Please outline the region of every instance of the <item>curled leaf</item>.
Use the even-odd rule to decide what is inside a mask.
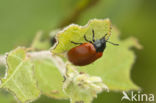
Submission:
[[[87,25],[83,26],[79,26],[74,24],[71,24],[71,25],[67,27],[56,35],[57,43],[54,48],[53,50],[52,48],[52,53],[63,53],[67,51],[76,46],[75,44],[71,43],[71,41],[78,43],[82,43],[86,42],[84,38],[84,35],[86,35],[87,39],[92,41],[93,36],[92,35],[92,30],[96,31],[95,32],[95,38],[96,40],[103,37],[107,33],[106,38],[110,38],[109,37],[111,34],[111,23],[109,19],[100,20],[96,19],[92,19],[94,20],[90,20]]]
[[[78,73],[76,69],[69,64],[67,64],[66,81],[65,79],[64,86],[63,85],[64,89],[64,90],[66,94],[70,97],[71,101],[71,103],[91,103],[92,99],[98,96],[96,95],[104,90],[108,90],[108,87],[103,83],[101,78],[96,76],[90,76],[87,74],[82,73]]]

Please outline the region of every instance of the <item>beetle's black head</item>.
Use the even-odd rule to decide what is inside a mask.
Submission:
[[[109,40],[105,38],[106,34],[104,37],[99,40],[97,40],[94,42],[93,43],[94,47],[96,48],[96,52],[103,52],[106,47],[106,44],[107,42],[114,45],[118,46],[120,44],[111,43],[113,42],[107,41]]]
[[[106,45],[107,39],[106,41],[105,37],[104,37],[99,40],[95,40],[97,41],[93,42],[94,47],[96,48],[96,52],[103,52],[106,47]]]

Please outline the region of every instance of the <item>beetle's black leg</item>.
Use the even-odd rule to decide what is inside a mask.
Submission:
[[[71,41],[71,43],[76,44],[80,44],[80,45],[84,43],[78,43]]]
[[[107,34],[105,34],[104,37],[105,38]]]
[[[66,77],[64,76],[63,75],[64,80],[62,81],[65,82],[66,81]]]
[[[120,45],[109,41],[105,41],[113,45],[119,46]]]
[[[86,37],[86,35],[84,35],[85,42],[86,41],[92,43],[92,41],[89,41]]]
[[[91,41],[95,42],[95,37],[94,30],[92,28],[93,39],[92,37],[93,40]]]

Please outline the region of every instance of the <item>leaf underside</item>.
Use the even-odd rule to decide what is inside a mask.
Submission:
[[[10,91],[14,94],[15,94],[19,101],[24,102],[31,101],[35,99],[40,96],[40,92],[38,88],[36,86],[36,81],[34,77],[33,70],[33,66],[31,62],[26,57],[25,51],[24,48],[17,48],[17,49],[9,53],[7,57],[7,61],[8,67],[7,76],[6,78],[1,80],[2,83],[0,87],[6,89]]]

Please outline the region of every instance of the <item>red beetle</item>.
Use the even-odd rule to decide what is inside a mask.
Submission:
[[[95,40],[94,35],[94,30],[92,30],[93,36],[93,40],[91,41],[86,38],[86,35],[84,35],[85,42],[86,41],[88,42],[84,43],[78,43],[71,41],[71,43],[78,44],[80,45],[78,46],[77,46],[68,51],[67,56],[68,56],[68,60],[73,64],[78,66],[82,66],[87,65],[93,62],[99,58],[103,55],[103,52],[106,47],[106,42],[108,42],[114,45],[118,45],[119,44],[115,44],[105,39],[105,37],[107,34],[102,38],[98,40]]]

